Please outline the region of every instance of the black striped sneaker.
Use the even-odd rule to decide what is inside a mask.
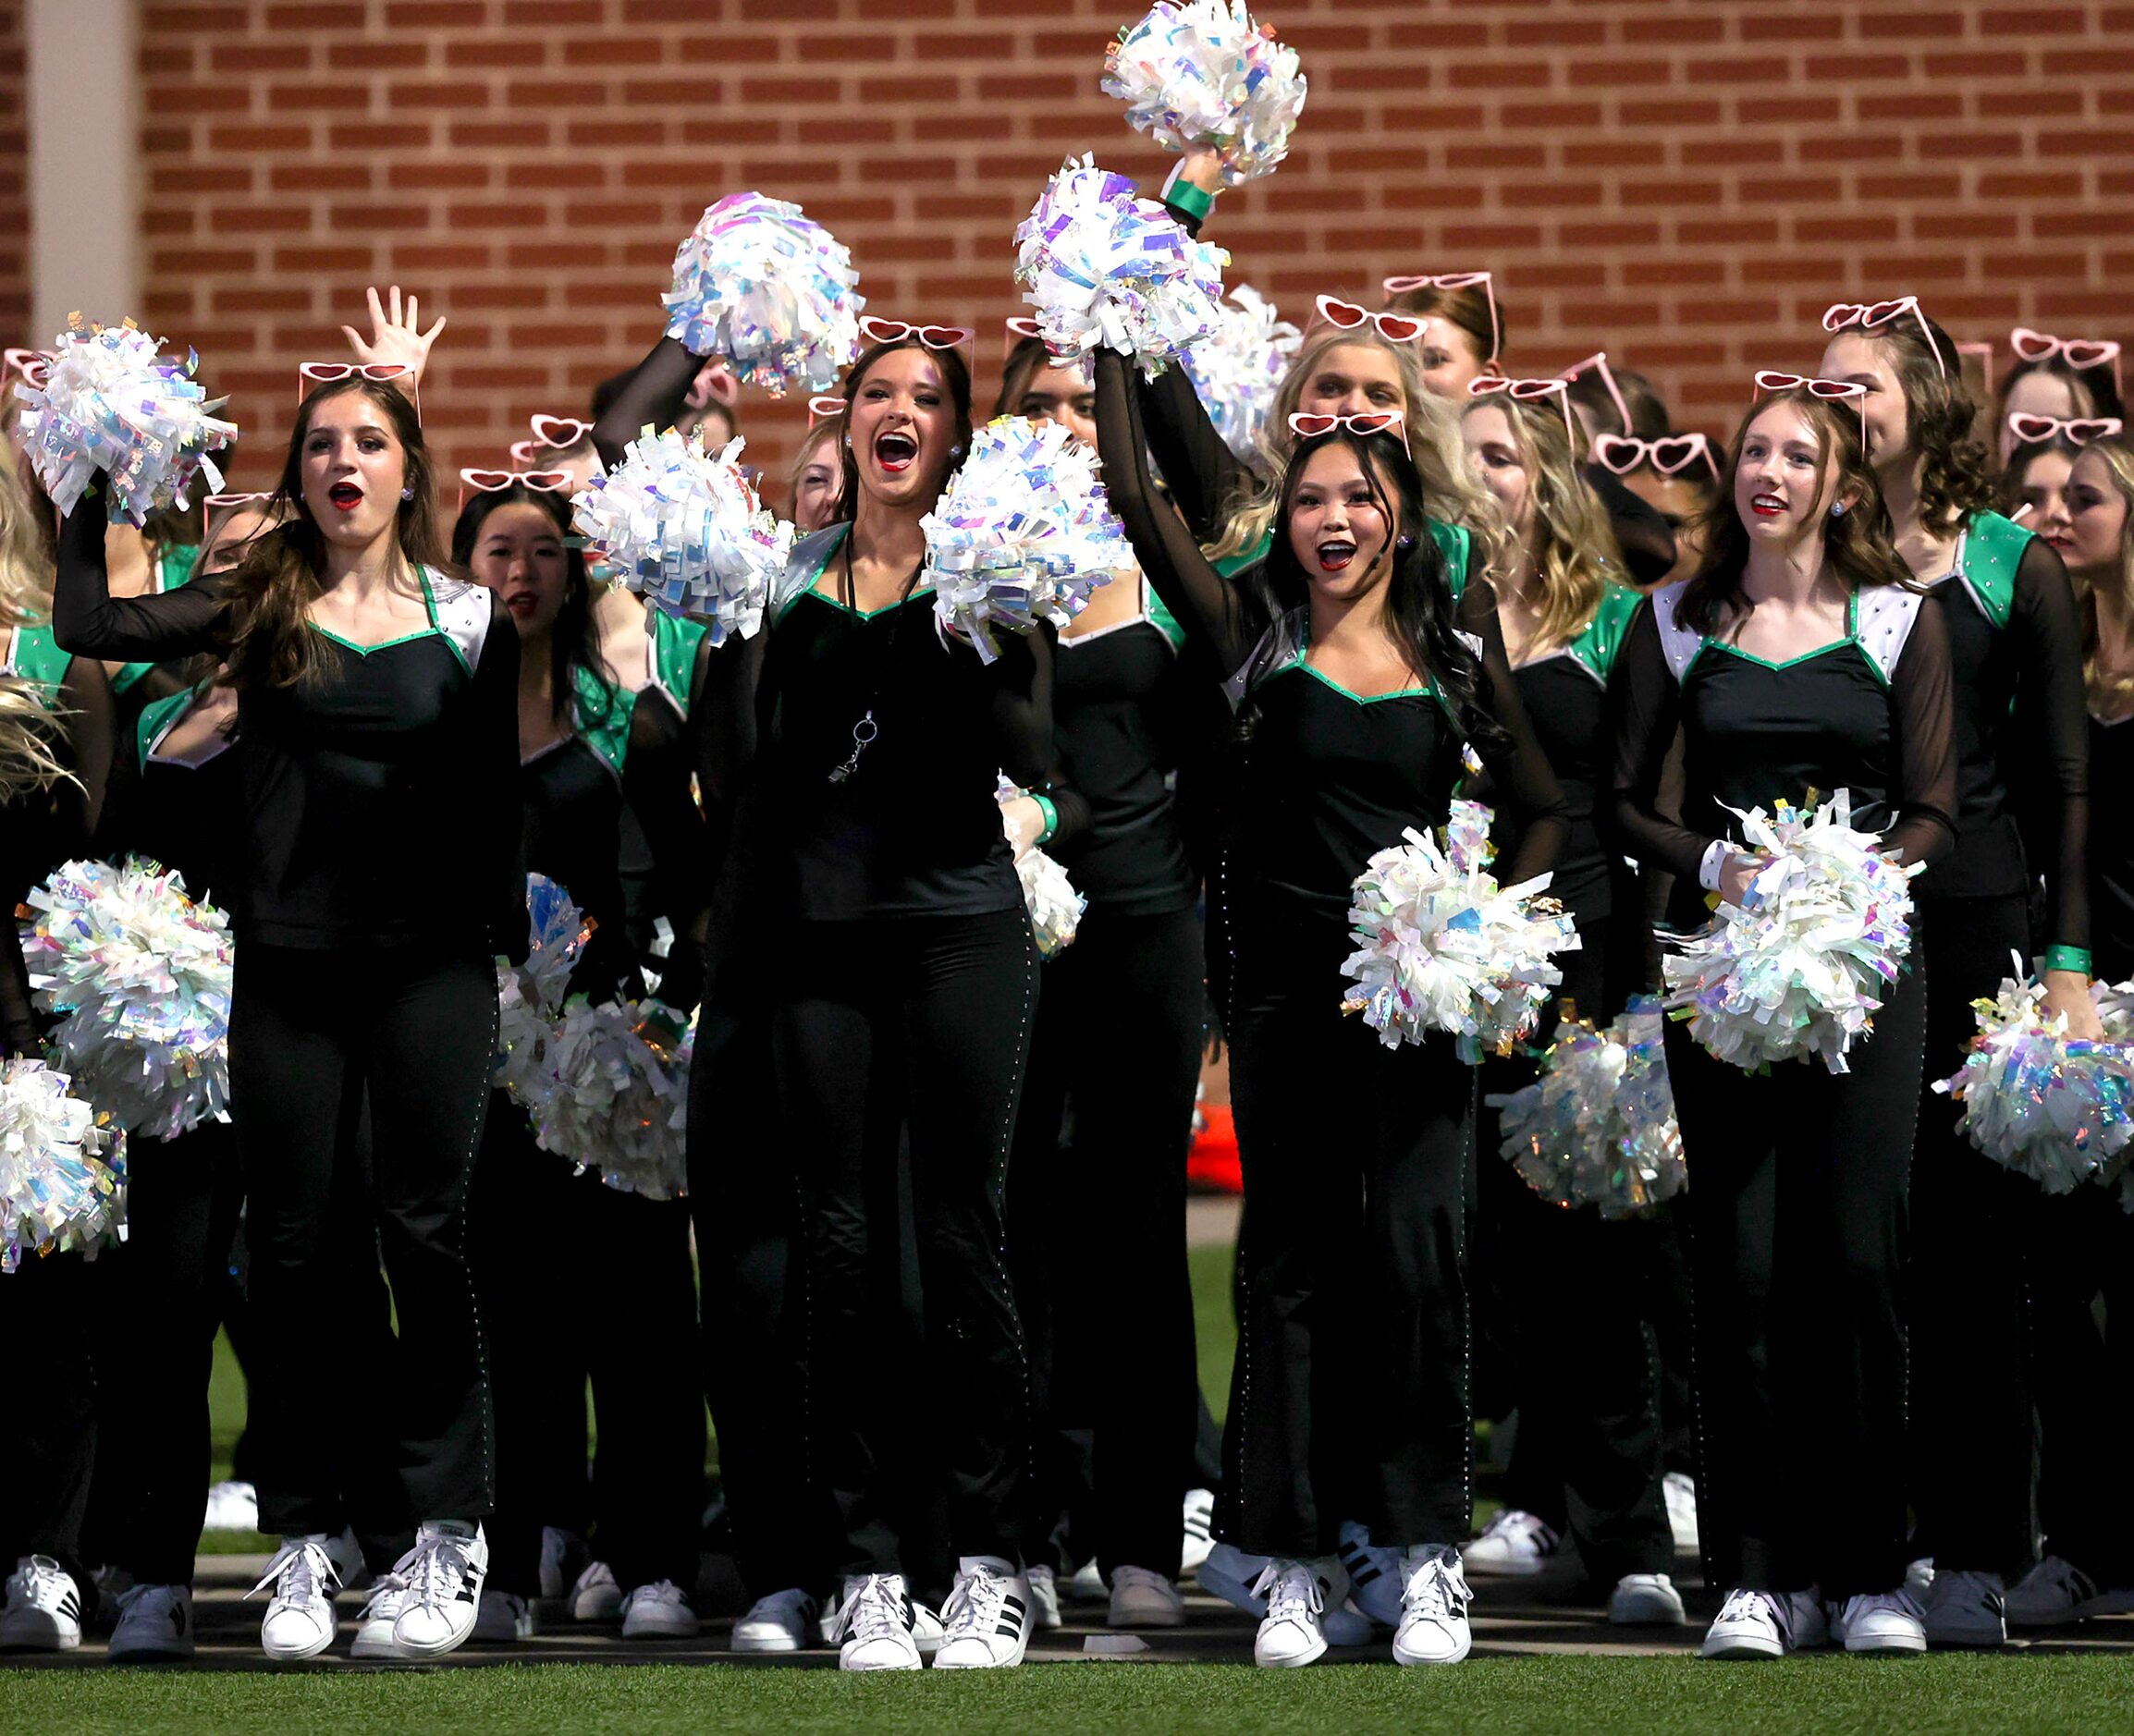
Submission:
[[[81,1637],[81,1610],[80,1591],[75,1579],[50,1556],[33,1555],[22,1557],[6,1583],[5,1612],[0,1615],[0,1650],[70,1651],[79,1647]]]
[[[962,1558],[949,1600],[942,1610],[944,1639],[934,1664],[937,1670],[1018,1667],[1024,1660],[1031,1618],[1031,1595],[1026,1576],[999,1558]]]

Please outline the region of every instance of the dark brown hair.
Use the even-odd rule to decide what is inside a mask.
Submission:
[[[1746,616],[1754,606],[1742,589],[1751,544],[1733,496],[1746,437],[1754,422],[1775,405],[1792,405],[1817,434],[1819,461],[1830,474],[1820,482],[1812,510],[1823,526],[1825,563],[1853,592],[1884,584],[1915,588],[1911,575],[1895,550],[1889,516],[1873,471],[1867,462],[1858,413],[1851,399],[1826,399],[1797,387],[1761,397],[1746,413],[1730,446],[1721,487],[1702,520],[1706,539],[1702,562],[1686,587],[1675,614],[1680,622],[1702,634],[1718,632],[1730,616]],[[1829,503],[1847,492],[1857,496],[1846,512],[1829,518]]]
[[[1003,367],[1001,381],[993,413],[996,418],[1012,413],[1036,373],[1053,365],[1049,349],[1041,337],[1026,336],[1020,339],[1009,353]]]
[[[847,374],[842,390],[847,404],[838,422],[842,495],[829,522],[851,522],[856,514],[859,492],[857,465],[849,442],[852,410],[868,373],[887,356],[900,349],[918,349],[934,362],[949,395],[954,420],[952,444],[959,455],[970,451],[973,439],[971,418],[971,382],[968,367],[959,348],[935,349],[922,344],[917,336],[912,336],[870,348],[860,356]],[[950,457],[951,473],[957,458]]]
[[[602,655],[583,551],[571,535],[569,496],[556,492],[533,490],[517,482],[499,491],[474,491],[460,512],[453,530],[452,556],[456,564],[471,572],[473,554],[488,517],[507,506],[531,505],[551,519],[564,549],[565,594],[550,635],[551,715],[555,722],[567,725],[574,716],[577,695],[576,669],[583,667],[594,678],[602,694],[600,717],[603,721],[615,702],[616,680]]]
[[[1952,535],[1971,513],[1991,508],[1996,501],[1988,451],[1972,434],[1978,413],[1962,378],[1960,355],[1946,332],[1922,315],[1919,321],[1902,316],[1864,336],[1888,357],[1905,399],[1909,449],[1919,461],[1919,502],[1921,526],[1935,538]]]
[[[237,689],[295,686],[315,671],[315,648],[308,626],[308,607],[321,594],[326,542],[303,498],[302,456],[314,416],[321,406],[342,396],[360,395],[381,411],[404,451],[406,496],[399,504],[394,528],[395,552],[412,584],[416,567],[446,568],[435,520],[432,465],[412,404],[396,386],[355,376],[321,386],[302,400],[276,491],[261,510],[281,520],[253,540],[243,560],[225,577],[224,587],[234,606],[224,658],[227,669],[223,683]]]
[[[1492,321],[1493,283],[1449,289],[1434,286],[1425,286],[1394,295],[1388,303],[1389,310],[1430,318],[1441,319],[1467,333],[1474,340],[1477,354],[1485,364],[1500,360],[1508,337],[1501,301],[1496,304],[1494,326]]]

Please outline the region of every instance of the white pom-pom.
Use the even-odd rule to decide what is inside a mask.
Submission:
[[[647,432],[628,446],[624,459],[611,472],[594,478],[573,503],[574,523],[589,557],[605,561],[624,584],[667,613],[703,621],[714,646],[731,636],[753,637],[793,543],[794,529],[763,507],[754,487],[736,462],[746,443],[737,436],[715,455],[706,449],[701,433]]]
[[[212,414],[227,400],[209,397],[193,378],[198,359],[189,351],[185,363],[160,359],[161,341],[128,323],[117,327],[96,327],[60,334],[43,386],[20,383],[15,396],[26,405],[18,422],[22,445],[43,486],[63,516],[72,512],[97,471],[108,473],[108,516],[141,523],[153,511],[186,504],[195,474],[205,473],[212,492],[222,487],[222,473],[206,454],[230,445],[238,428]]]
[[[1581,1021],[1564,1021],[1540,1059],[1540,1077],[1519,1091],[1487,1100],[1502,1111],[1502,1155],[1544,1200],[1567,1207],[1595,1205],[1605,1219],[1638,1215],[1683,1190],[1686,1173],[1662,1048],[1662,1019],[1657,999],[1640,996],[1603,1032]]]
[[[1218,332],[1186,351],[1181,361],[1218,432],[1237,457],[1252,465],[1261,462],[1258,439],[1289,362],[1300,346],[1303,335],[1294,324],[1279,319],[1276,308],[1246,284],[1232,287]]]
[[[1017,859],[1016,864],[1040,958],[1050,959],[1073,942],[1087,902],[1073,884],[1063,866],[1041,850],[1033,847]]]
[[[1095,455],[1057,422],[1004,415],[975,433],[971,451],[922,525],[926,542],[926,571],[935,586],[937,617],[942,626],[967,634],[986,663],[998,656],[995,629],[1026,634],[1040,618],[1064,628],[1085,605],[1089,593],[1133,559],[1121,521],[1110,511]]]
[[[1748,909],[1723,903],[1714,920],[1695,935],[1675,939],[1663,961],[1669,1009],[1690,1009],[1690,1033],[1714,1057],[1750,1070],[1813,1054],[1833,1072],[1846,1071],[1846,1053],[1870,1029],[1885,984],[1895,981],[1910,946],[1910,878],[1921,865],[1900,867],[1883,853],[1879,837],[1851,828],[1849,790],[1806,813],[1780,802],[1774,819],[1758,809],[1741,816],[1748,849],[1769,859],[1747,896]]]
[[[1204,142],[1222,149],[1224,184],[1233,187],[1270,172],[1287,154],[1288,141],[1306,104],[1306,85],[1296,53],[1274,38],[1271,27],[1257,26],[1242,0],[1160,0],[1142,19],[1123,32],[1112,51],[1114,69],[1103,79],[1103,92],[1126,103],[1130,123],[1176,152]]]
[[[14,1057],[0,1067],[0,1273],[15,1273],[25,1252],[41,1255],[93,1246],[114,1231],[123,1238],[125,1137],[107,1116],[100,1116],[88,1102],[70,1093],[70,1078],[37,1060]]]
[[[1016,233],[1016,276],[1036,313],[1041,336],[1053,357],[1074,357],[1105,346],[1134,357],[1149,378],[1159,374],[1187,348],[1217,331],[1222,323],[1220,275],[1230,257],[1223,250],[1192,238],[1154,202],[1136,197],[1132,181],[1096,167],[1088,156],[1065,161]]]
[[[656,1199],[672,1199],[686,1192],[685,1131],[692,1043],[686,1027],[671,1010],[655,1002],[592,1002],[572,996],[551,1042],[547,1066],[556,1084],[535,1123],[538,1144],[584,1168],[598,1169],[606,1185]]]
[[[708,208],[675,254],[673,288],[662,298],[669,316],[666,334],[697,355],[725,357],[738,380],[779,397],[789,391],[821,392],[830,388],[859,350],[858,316],[865,307],[848,250],[794,204],[750,191],[729,195]]]
[[[2134,1060],[2127,1041],[2134,1033],[2121,990],[2094,983],[2091,989],[2107,1034],[2105,1042],[2067,1038],[2064,1017],[2044,1014],[2042,985],[2029,981],[2018,958],[2016,975],[2003,981],[1995,1000],[1974,1002],[1978,1031],[1958,1072],[1932,1085],[1961,1106],[1957,1127],[1983,1155],[2037,1181],[2048,1193],[2066,1194],[2085,1181],[2110,1180],[2134,1134]]]
[[[1358,948],[1343,965],[1353,986],[1343,1009],[1360,1012],[1387,1046],[1423,1042],[1433,1031],[1453,1033],[1462,1059],[1477,1062],[1485,1050],[1504,1053],[1535,1026],[1548,990],[1563,980],[1550,955],[1578,948],[1581,943],[1567,914],[1532,909],[1528,902],[1551,883],[1549,874],[1502,887],[1488,871],[1490,811],[1478,803],[1453,801],[1444,845],[1408,828],[1405,844],[1378,851],[1353,885],[1350,923]]]
[[[495,1073],[497,1084],[535,1115],[545,1106],[555,1084],[547,1067],[556,1021],[565,1002],[570,972],[595,926],[559,886],[542,874],[526,876],[530,943],[528,960],[517,967],[498,959],[499,1033]]]
[[[21,947],[39,1006],[64,1015],[50,1037],[57,1065],[74,1081],[74,1088],[124,1129],[167,1140],[208,1119],[227,1119],[228,1105],[227,1034],[233,948],[223,912],[188,898],[180,875],[130,858],[119,869],[93,861],[68,862],[29,895]]]

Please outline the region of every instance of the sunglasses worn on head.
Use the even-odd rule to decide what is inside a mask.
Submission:
[[[810,397],[807,404],[811,426],[825,421],[835,419],[845,411],[847,401],[843,397],[832,395],[817,395]]]
[[[201,544],[204,548],[212,541],[214,525],[218,510],[226,515],[230,511],[272,499],[272,494],[264,492],[211,495],[203,499]]]
[[[356,377],[380,384],[399,381],[412,374],[410,365],[397,362],[362,363],[337,361],[302,361],[298,368],[300,379],[300,405],[313,388]],[[411,393],[419,425],[421,420],[419,389],[411,378]]]
[[[1493,273],[1487,271],[1442,274],[1418,274],[1392,275],[1382,280],[1382,289],[1388,298],[1429,287],[1454,290],[1478,287],[1483,288],[1490,309],[1491,326],[1490,351],[1484,361],[1494,363],[1501,350],[1501,326],[1493,287]]]
[[[1632,417],[1611,369],[1604,351],[1596,354],[1565,369],[1560,376],[1568,384],[1576,382],[1585,373],[1591,371],[1597,373],[1619,417],[1624,434],[1627,435],[1632,433]]]
[[[1800,375],[1775,370],[1761,370],[1753,376],[1758,394],[1804,389],[1819,399],[1852,399],[1860,418],[1863,445],[1865,440],[1865,407],[1866,386],[1857,382],[1837,381]]]
[[[1353,330],[1370,323],[1391,342],[1405,344],[1415,342],[1427,327],[1427,320],[1403,313],[1375,312],[1331,295],[1322,294],[1317,298],[1316,305],[1320,315],[1326,322],[1341,329]]]
[[[1568,382],[1562,377],[1516,379],[1492,374],[1480,376],[1469,382],[1466,390],[1472,399],[1497,393],[1506,394],[1515,401],[1525,403],[1552,397],[1559,403],[1573,454],[1576,453],[1576,440],[1570,406]]]
[[[969,328],[937,324],[919,324],[865,315],[859,320],[860,331],[871,341],[877,344],[894,344],[913,337],[929,349],[949,350],[969,343],[975,335]]]
[[[463,507],[468,488],[484,493],[501,493],[518,484],[534,492],[567,495],[572,492],[570,472],[560,470],[521,471],[470,468],[458,472],[461,485],[458,505]]]
[[[1915,295],[1908,295],[1871,304],[1834,303],[1825,311],[1821,321],[1824,331],[1834,334],[1857,327],[1865,333],[1876,332],[1908,313],[1918,324],[1942,379],[1946,380],[1946,367],[1932,330]]]
[[[6,371],[18,374],[28,385],[38,389],[43,389],[48,384],[50,357],[33,348],[7,348],[4,353]]]
[[[1700,432],[1646,440],[1629,435],[1600,434],[1594,442],[1594,458],[1614,475],[1624,476],[1643,464],[1663,477],[1674,477],[1701,457],[1717,481],[1722,472],[1706,436]]]
[[[1338,429],[1367,436],[1389,433],[1398,434],[1404,451],[1409,446],[1404,414],[1392,411],[1377,411],[1345,415],[1328,413],[1297,411],[1290,414],[1287,420],[1292,434],[1299,438],[1316,439],[1332,433]]]
[[[2041,444],[2063,435],[2073,445],[2083,446],[2095,439],[2116,437],[2122,432],[2123,422],[2118,417],[2063,419],[2024,412],[2013,412],[2006,417],[2006,425],[2018,442],[2025,444]]]

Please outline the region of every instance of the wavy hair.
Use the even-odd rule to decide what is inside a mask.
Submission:
[[[55,556],[41,503],[25,483],[17,464],[15,446],[0,434],[0,630],[49,620]]]
[[[1258,602],[1275,618],[1309,602],[1309,581],[1290,542],[1289,524],[1294,500],[1311,456],[1336,444],[1352,450],[1393,539],[1384,617],[1410,667],[1431,682],[1458,730],[1478,746],[1496,747],[1509,740],[1490,711],[1490,680],[1477,653],[1458,633],[1456,608],[1443,558],[1427,526],[1425,485],[1421,472],[1392,434],[1362,435],[1339,428],[1325,435],[1297,442],[1291,451],[1271,522],[1272,543],[1266,560],[1239,577],[1259,592]]]
[[[2121,716],[2134,703],[2134,673],[2106,672],[2100,667],[2097,592],[2095,581],[2069,572],[2084,618],[2084,678],[2090,706],[2103,716]],[[2111,485],[2119,495],[2128,512],[2120,535],[2116,579],[2117,601],[2122,611],[2134,607],[2134,448],[2119,438],[2096,440],[2079,449],[2082,455],[2093,454],[2103,461]]]
[[[1542,589],[1542,612],[1537,633],[1543,643],[1552,646],[1569,642],[1592,620],[1612,574],[1619,579],[1625,570],[1609,516],[1584,475],[1562,415],[1556,410],[1514,400],[1507,392],[1471,399],[1462,413],[1462,421],[1491,407],[1504,414],[1521,465],[1528,478],[1533,520],[1525,541]]]
[[[1701,633],[1718,632],[1729,616],[1746,617],[1755,606],[1742,587],[1751,544],[1733,495],[1746,436],[1756,420],[1777,404],[1794,407],[1815,432],[1821,471],[1810,514],[1822,526],[1825,562],[1852,592],[1886,584],[1917,589],[1916,581],[1895,550],[1890,519],[1872,469],[1867,461],[1858,415],[1849,400],[1819,398],[1801,387],[1769,394],[1748,408],[1731,444],[1723,470],[1724,483],[1702,520],[1706,550],[1696,574],[1688,581],[1676,611],[1678,619]],[[1837,518],[1828,516],[1828,504],[1846,491],[1858,496],[1850,509]]]
[[[974,442],[971,417],[971,380],[968,366],[958,347],[937,350],[924,345],[915,335],[869,348],[857,359],[846,376],[842,390],[847,405],[837,420],[842,494],[828,523],[852,522],[856,513],[860,490],[857,466],[849,440],[852,410],[867,375],[887,356],[901,349],[917,349],[934,362],[950,397],[954,421],[952,446],[968,454]],[[956,461],[951,458],[950,467],[951,474]]]
[[[1963,381],[1960,354],[1945,331],[1922,314],[1919,321],[1898,318],[1871,332],[1851,333],[1878,347],[1890,362],[1905,401],[1908,447],[1919,465],[1919,507],[1922,528],[1937,539],[1953,535],[1970,514],[1993,507],[1996,497],[1989,452],[1973,434],[1979,411]]]
[[[1419,353],[1414,344],[1389,341],[1371,325],[1351,330],[1329,327],[1307,337],[1286,370],[1258,438],[1261,475],[1242,480],[1220,536],[1206,547],[1210,559],[1219,560],[1256,549],[1269,534],[1282,499],[1294,439],[1287,418],[1297,410],[1305,388],[1331,350],[1344,346],[1375,347],[1393,360],[1402,384],[1409,446],[1430,516],[1468,529],[1478,545],[1479,573],[1503,570],[1509,538],[1494,499],[1468,472],[1453,408],[1423,385]]]
[[[223,582],[233,605],[222,683],[237,689],[292,687],[313,678],[319,666],[307,616],[311,605],[322,593],[327,543],[303,498],[302,456],[313,421],[321,406],[344,396],[360,395],[383,413],[404,451],[406,496],[399,504],[393,529],[396,582],[416,591],[415,567],[447,568],[436,524],[433,467],[412,404],[396,386],[355,376],[321,386],[300,404],[276,488],[262,509],[280,521],[259,535]]]
[[[2005,423],[2008,400],[2017,383],[2029,375],[2042,373],[2063,382],[2068,388],[2072,418],[2126,418],[2126,410],[2109,361],[2088,369],[2077,369],[2056,355],[2042,361],[2017,361],[2003,377],[1995,393],[1993,437],[1997,441]]]
[[[561,727],[574,719],[577,696],[576,670],[583,668],[594,679],[600,695],[597,721],[605,721],[616,703],[616,679],[603,657],[583,550],[572,534],[568,496],[553,492],[533,490],[516,482],[501,491],[474,493],[461,508],[453,530],[451,555],[458,567],[471,571],[472,556],[487,518],[505,507],[525,505],[536,507],[552,521],[564,549],[565,595],[552,630],[550,650],[551,718]]]

